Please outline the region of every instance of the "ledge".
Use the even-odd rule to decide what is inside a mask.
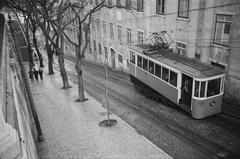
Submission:
[[[177,17],[176,19],[177,21],[181,21],[190,22],[190,19],[189,18],[185,18]]]

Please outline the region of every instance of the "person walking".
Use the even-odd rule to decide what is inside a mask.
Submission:
[[[38,72],[41,80],[43,80],[43,72],[41,68],[42,67],[39,67],[39,71]]]
[[[29,78],[32,80],[30,81],[34,81],[34,78],[33,69],[31,68],[28,73],[29,73]]]
[[[33,73],[35,77],[35,78],[38,82],[38,72],[34,66],[33,71]]]

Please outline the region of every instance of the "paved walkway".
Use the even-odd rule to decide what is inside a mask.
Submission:
[[[73,101],[77,98],[77,87],[72,83],[73,88],[65,90],[61,89],[62,83],[59,73],[50,76],[46,74],[47,70],[44,70],[44,81],[38,81],[30,82],[31,88],[34,96],[36,107],[39,117],[43,132],[46,140],[38,145],[40,159],[45,159],[92,159],[145,159],[162,159],[171,158],[170,156],[154,145],[144,137],[140,135],[133,129],[123,121],[115,115],[110,116],[118,121],[116,126],[109,128],[101,127],[97,124],[106,118],[106,109],[102,107],[100,103],[86,93],[85,95],[89,100],[83,103],[77,103]]]

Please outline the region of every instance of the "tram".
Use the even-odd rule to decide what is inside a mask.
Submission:
[[[223,69],[213,66],[209,64],[203,63],[195,59],[193,59],[174,53],[169,49],[161,49],[153,50],[147,45],[137,45],[129,47],[129,72],[131,81],[135,84],[139,84],[145,88],[150,88],[154,91],[149,91],[149,93],[157,92],[158,95],[152,94],[155,98],[159,99],[165,98],[181,108],[185,110],[190,113],[192,117],[196,119],[200,119],[216,114],[220,113],[222,109],[222,103],[224,90],[225,78],[225,72]]]

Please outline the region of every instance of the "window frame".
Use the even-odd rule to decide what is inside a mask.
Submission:
[[[148,71],[148,63],[149,63],[147,58],[144,58],[143,56],[142,63],[142,69],[146,71]],[[146,62],[146,63],[145,64],[145,62]]]
[[[114,28],[113,23],[109,23],[110,31],[109,30],[110,34],[110,38],[113,39],[114,39]]]
[[[170,84],[175,87],[177,87],[178,77],[178,73],[174,71],[173,72],[170,68],[169,70],[169,84]],[[171,80],[172,82],[171,78],[172,76],[171,75],[172,73],[176,74],[176,81],[175,82],[177,83],[172,83]]]
[[[127,27],[126,30],[127,34],[126,38],[127,36],[127,44],[131,44],[132,42],[132,35],[131,35],[132,33],[132,29]]]
[[[103,21],[103,34],[106,35],[107,33],[107,28],[106,21]]]
[[[176,15],[180,18],[183,18],[188,19],[189,17],[189,12],[190,0],[178,0],[178,15]],[[186,17],[179,15],[180,11],[179,12],[180,6],[180,1],[188,1],[187,14],[187,16]],[[185,12],[184,10],[183,14]]]
[[[135,66],[136,60],[136,56],[135,52],[131,51],[129,51],[130,57],[130,63],[134,64]]]
[[[123,56],[120,54],[118,54],[118,62],[123,63]],[[120,57],[121,57],[121,58],[120,59]]]
[[[154,71],[154,75],[160,79],[162,79],[162,66],[156,63],[154,65],[155,70]],[[156,73],[157,67],[158,66],[160,67],[160,75],[159,77]],[[156,66],[156,65],[157,65],[157,66]]]
[[[99,55],[102,55],[102,48],[100,43],[98,43],[98,47],[99,51],[98,49]]]
[[[143,12],[144,10],[144,0],[137,0],[137,12]]]
[[[170,84],[170,69],[166,68],[167,67],[162,66],[162,78],[161,79],[166,82]],[[165,80],[165,77],[163,76],[164,74],[164,69],[168,70],[167,71],[167,75]],[[166,81],[166,79],[167,79],[167,80]]]
[[[160,14],[161,15],[165,14],[165,0],[156,0],[156,14]],[[161,1],[161,5],[157,5],[159,4],[159,1]],[[160,8],[160,9],[159,10],[159,8]]]
[[[176,53],[180,54],[181,55],[186,55],[187,51],[187,47],[187,43],[179,41],[176,41]],[[178,46],[178,44],[185,45],[186,47],[186,48],[182,47],[183,46]],[[180,50],[180,53],[178,53],[178,50]],[[183,53],[184,50],[185,53]]]
[[[126,0],[125,5],[125,6],[127,10],[131,10],[132,8],[132,4],[131,0]]]
[[[143,43],[144,36],[144,32],[139,30],[137,32],[137,40],[139,45],[142,45]],[[140,37],[140,32],[142,35]],[[141,43],[140,41],[141,39]]]
[[[119,42],[122,42],[122,26],[121,25],[117,25],[117,34]]]
[[[218,16],[232,16],[230,17],[233,18],[233,15],[227,14],[216,14],[215,21],[214,33],[213,42],[215,44],[224,46],[229,47],[229,43],[231,31],[232,26],[232,18],[231,21],[231,22],[228,21],[218,20]],[[228,43],[226,44],[220,43],[216,41],[216,36],[217,26],[217,22],[227,24],[231,25],[230,26],[229,30],[229,34]],[[225,27],[225,25],[223,29],[224,31]]]
[[[108,50],[107,46],[104,46],[104,49],[105,59],[108,59]]]
[[[97,51],[96,40],[93,40],[93,44],[94,46],[93,45],[94,48],[95,53]]]
[[[155,71],[155,62],[154,62],[150,60],[148,60],[148,72],[153,75],[154,75]],[[150,63],[154,64],[153,65],[153,67],[151,68],[153,68],[152,72],[150,68]]]
[[[139,55],[137,55],[137,65],[139,68],[143,68],[143,57]],[[141,59],[141,64],[140,66],[139,59]]]
[[[113,1],[112,0],[108,0],[108,6],[111,7],[113,6]]]

